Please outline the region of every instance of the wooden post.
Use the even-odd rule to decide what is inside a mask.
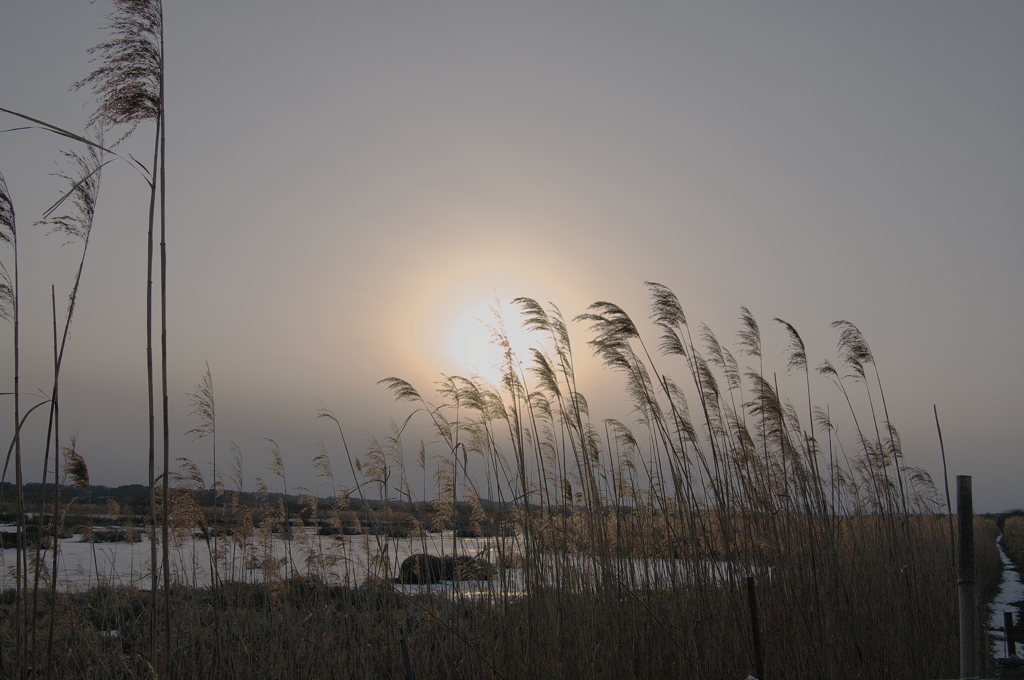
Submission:
[[[407,642],[405,637],[402,637],[400,641],[406,673],[407,680],[416,680],[412,666],[410,654]]]
[[[1004,611],[1004,632],[1006,644],[1006,650],[1007,658],[1011,658],[1016,655],[1014,629],[1013,613],[1009,611]]]
[[[755,587],[755,580],[753,576],[748,576],[746,579],[748,594],[748,602],[750,614],[755,660],[755,668],[757,680],[765,680],[763,653],[760,636],[758,606]]]
[[[959,563],[958,584],[960,612],[960,675],[962,679],[977,678],[977,656],[976,652],[978,647],[974,539],[974,519],[971,475],[957,475],[957,495]]]

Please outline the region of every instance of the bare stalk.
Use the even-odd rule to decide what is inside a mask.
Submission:
[[[19,297],[19,266],[16,218],[10,193],[4,177],[0,173],[0,242],[9,246],[13,252],[13,277],[0,261],[0,318],[10,321],[13,327],[14,373],[14,443],[17,516],[16,561],[16,597],[15,608],[16,636],[15,655],[19,668],[24,668],[26,657],[26,630],[24,618],[27,587],[26,536],[25,505],[22,472],[20,397]],[[3,469],[6,475],[7,466],[6,462]]]

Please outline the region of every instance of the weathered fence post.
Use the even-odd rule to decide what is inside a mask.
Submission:
[[[406,638],[403,636],[400,640],[401,649],[406,673],[407,680],[416,680],[412,665],[410,654]]]
[[[1011,658],[1016,656],[1016,647],[1015,643],[1013,613],[1009,611],[1004,611],[1004,630],[1006,645],[1006,650],[1007,658]]]
[[[957,494],[959,565],[958,583],[960,614],[960,675],[962,679],[977,678],[977,656],[976,651],[978,647],[974,539],[974,519],[971,476],[957,475]]]

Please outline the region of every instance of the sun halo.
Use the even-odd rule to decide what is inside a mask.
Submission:
[[[467,375],[476,375],[495,385],[500,384],[505,351],[498,339],[498,334],[503,327],[517,362],[523,362],[530,347],[540,345],[541,338],[524,330],[518,323],[518,314],[510,314],[508,307],[500,306],[504,327],[494,312],[495,302],[476,302],[465,307],[454,320],[448,333],[447,349],[450,356]]]

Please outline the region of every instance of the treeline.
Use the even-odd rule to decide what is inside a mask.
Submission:
[[[88,489],[72,486],[62,486],[60,491],[62,503],[72,503],[76,505],[106,505],[111,500],[120,506],[122,515],[145,512],[149,501],[149,490],[147,485],[131,484],[112,487],[93,483]],[[354,497],[347,500],[347,509],[354,511],[369,510],[380,511],[386,508],[399,512],[433,512],[432,503],[397,500],[384,501]],[[276,493],[262,494],[242,491],[237,493],[240,504],[254,507],[261,504],[275,506],[282,501],[298,515],[308,504],[308,499],[300,495]],[[0,486],[0,522],[14,521],[16,490],[16,484],[4,481]],[[38,483],[25,483],[24,488],[24,502],[38,505],[43,498],[42,485]],[[215,491],[211,489],[193,492],[199,505],[212,508],[215,504]],[[489,513],[507,509],[508,504],[480,498],[480,503]],[[336,502],[335,498],[323,497],[318,499],[320,508],[327,508]],[[467,514],[470,510],[470,503],[460,501],[457,506]],[[52,497],[52,483],[46,486],[46,497]]]

